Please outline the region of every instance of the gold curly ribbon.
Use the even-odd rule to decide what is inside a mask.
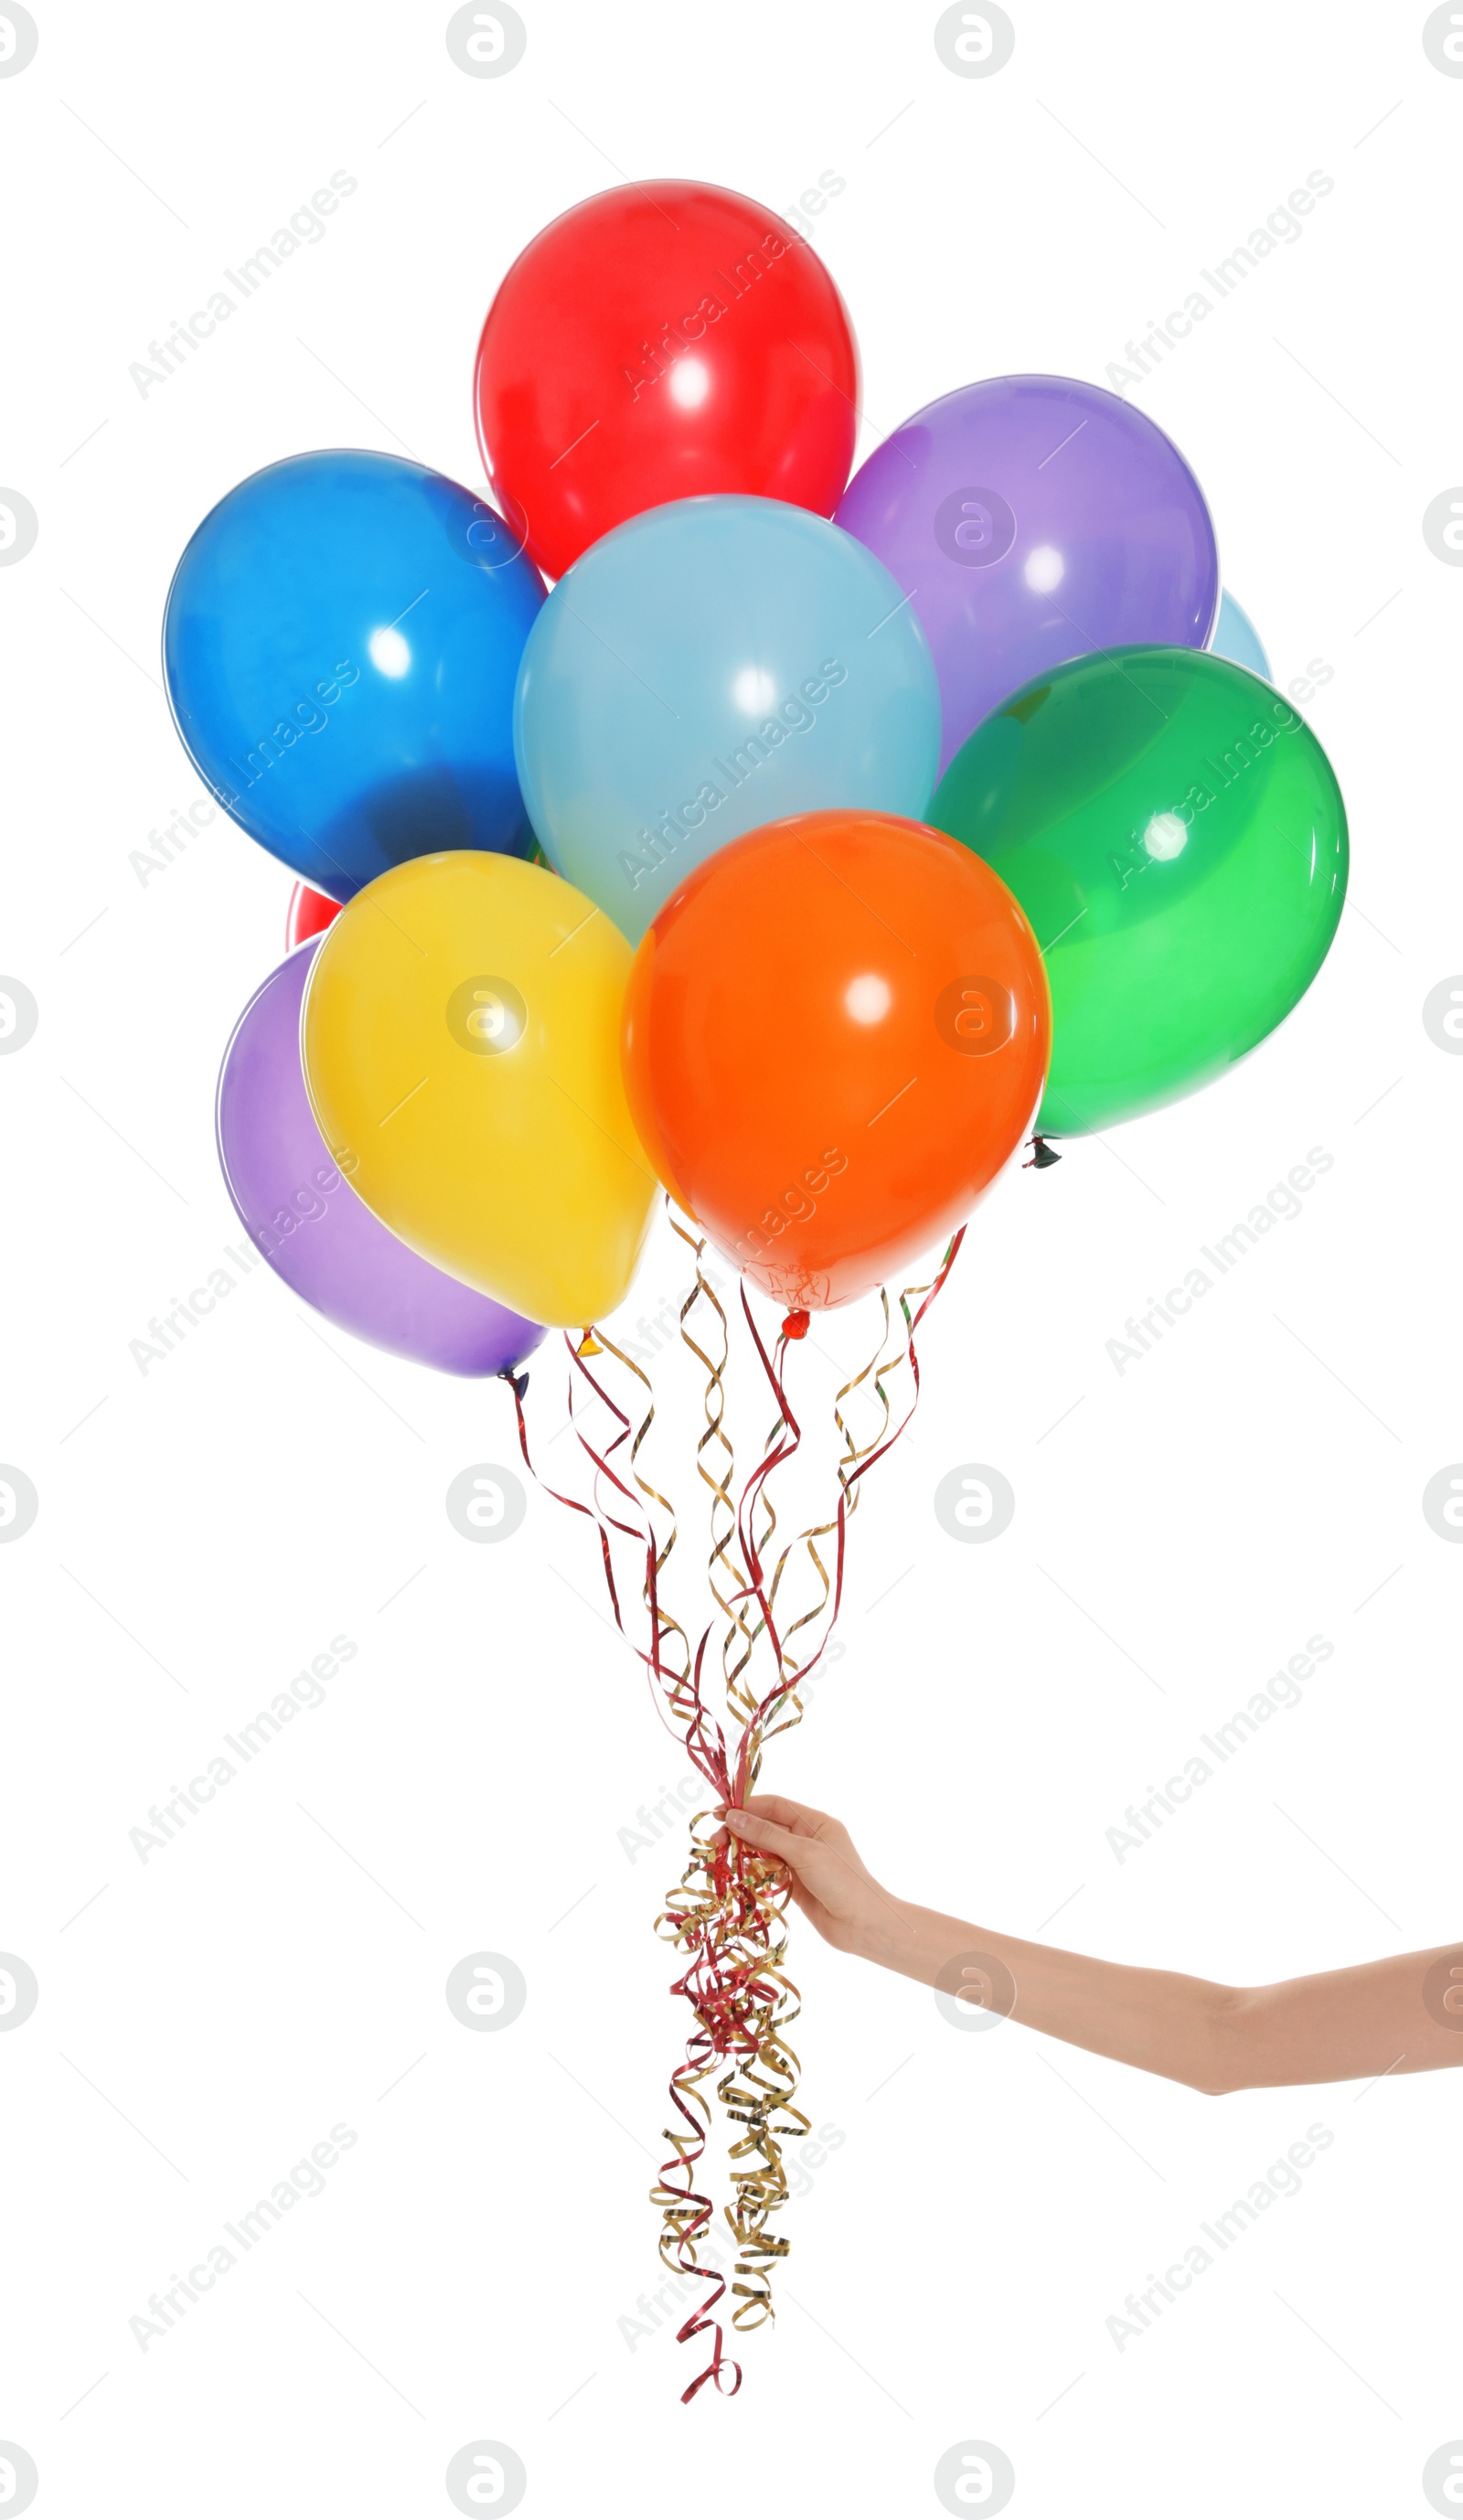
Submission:
[[[842,1601],[847,1526],[867,1474],[900,1438],[917,1406],[920,1374],[914,1333],[945,1282],[964,1236],[955,1234],[933,1280],[899,1292],[900,1330],[882,1288],[880,1336],[868,1363],[840,1386],[832,1412],[841,1446],[834,1511],[775,1549],[778,1521],[771,1485],[803,1440],[783,1383],[788,1343],[806,1331],[807,1316],[788,1315],[770,1354],[741,1288],[742,1313],[776,1407],[760,1461],[736,1495],[734,1448],[727,1424],[728,1317],[704,1269],[707,1240],[687,1230],[667,1197],[668,1220],[695,1259],[695,1282],[681,1307],[681,1340],[705,1376],[694,1469],[707,1495],[710,1545],[705,1576],[716,1613],[691,1647],[688,1632],[662,1602],[662,1582],[679,1540],[675,1508],[642,1471],[642,1456],[655,1419],[654,1392],[643,1368],[596,1326],[565,1343],[570,1362],[569,1418],[592,1471],[590,1504],[562,1495],[558,1501],[595,1520],[615,1622],[626,1633],[614,1575],[612,1533],[642,1552],[649,1648],[635,1647],[660,1699],[660,1712],[723,1805],[740,1806],[755,1788],[768,1742],[803,1720],[800,1691],[827,1648]],[[669,2090],[679,2123],[663,2129],[671,2152],[649,2196],[661,2213],[660,2258],[670,2271],[708,2287],[677,2332],[680,2343],[709,2336],[709,2360],[681,2395],[688,2404],[708,2382],[730,2396],[741,2386],[741,2365],[726,2354],[720,2310],[729,2283],[709,2252],[714,2207],[697,2183],[712,2118],[708,2080],[729,2120],[732,2203],[722,2210],[734,2246],[731,2324],[742,2333],[775,2318],[772,2272],[791,2244],[773,2225],[789,2194],[781,2147],[811,2131],[797,2100],[801,2064],[786,2036],[801,2011],[798,1990],[785,1971],[791,1881],[785,1868],[729,1836],[712,1807],[692,1819],[690,1857],[654,1925],[676,1951],[681,1972],[670,1991],[690,2002],[694,2023]],[[610,1357],[640,1385],[645,1407],[635,1426],[592,1367]],[[576,1375],[616,1422],[612,1440],[591,1440],[576,1407]],[[717,1628],[725,1719],[704,1696],[708,1649]],[[816,1598],[783,1624],[783,1598],[807,1569]],[[776,1681],[761,1695],[752,1674],[758,1647],[772,1653]],[[907,1369],[913,1390],[896,1426],[890,1385]],[[530,1471],[521,1376],[511,1377],[521,1449]],[[873,1428],[860,1438],[853,1420],[866,1399],[878,1407]]]

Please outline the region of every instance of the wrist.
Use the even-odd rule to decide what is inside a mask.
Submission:
[[[938,1983],[943,1969],[953,1960],[978,1953],[988,1940],[976,1925],[908,1902],[883,1898],[866,1923],[862,1956],[930,1987]]]
[[[859,1958],[911,1976],[921,1976],[918,1912],[909,1904],[882,1893],[872,1909],[861,1922],[857,1947]]]

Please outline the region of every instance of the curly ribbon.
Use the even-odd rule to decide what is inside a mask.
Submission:
[[[864,1478],[902,1437],[917,1407],[921,1375],[914,1334],[946,1282],[965,1235],[962,1226],[949,1244],[934,1279],[921,1286],[906,1286],[897,1297],[905,1336],[888,1355],[890,1310],[887,1289],[879,1289],[883,1326],[870,1363],[842,1385],[834,1402],[834,1419],[844,1447],[837,1466],[838,1498],[833,1517],[806,1529],[781,1549],[768,1581],[764,1554],[776,1519],[766,1491],[772,1472],[796,1450],[801,1434],[789,1409],[781,1376],[789,1327],[787,1323],[770,1359],[742,1290],[742,1304],[751,1335],[779,1411],[766,1457],[750,1479],[742,1504],[763,1502],[766,1517],[761,1539],[738,1521],[748,1559],[751,1592],[757,1600],[776,1657],[779,1683],[764,1700],[747,1705],[742,1754],[749,1785],[755,1783],[766,1740],[802,1720],[795,1686],[809,1678],[831,1641],[842,1598],[848,1516],[857,1508]],[[796,1551],[803,1550],[822,1589],[819,1599],[778,1638],[775,1617],[776,1598]],[[848,1402],[868,1383],[881,1408],[878,1426],[864,1443],[858,1442],[845,1412]],[[885,1380],[908,1363],[913,1389],[908,1409],[891,1432],[891,1403]],[[827,1624],[818,1647],[798,1663],[791,1663],[791,1641],[827,1612]],[[831,1578],[818,1548],[833,1536],[834,1567]]]
[[[570,1361],[569,1418],[592,1471],[591,1505],[550,1488],[548,1494],[595,1522],[615,1624],[644,1665],[666,1721],[722,1804],[741,1805],[756,1785],[767,1741],[803,1720],[799,1689],[822,1658],[842,1605],[847,1525],[868,1472],[900,1440],[917,1405],[921,1377],[914,1336],[953,1268],[965,1229],[954,1235],[932,1281],[898,1294],[903,1332],[891,1346],[889,1294],[881,1289],[882,1325],[872,1358],[837,1391],[833,1415],[842,1445],[835,1510],[773,1552],[777,1523],[770,1483],[797,1453],[803,1437],[784,1385],[786,1346],[806,1333],[807,1315],[788,1315],[770,1354],[741,1287],[741,1310],[777,1411],[760,1459],[736,1497],[734,1450],[726,1426],[727,1316],[703,1269],[707,1240],[686,1231],[667,1198],[672,1229],[695,1255],[696,1282],[681,1308],[682,1340],[706,1373],[695,1470],[709,1497],[708,1586],[720,1618],[726,1724],[707,1705],[703,1686],[711,1624],[695,1644],[661,1602],[662,1579],[678,1541],[675,1509],[640,1469],[656,1410],[648,1375],[600,1329],[565,1342]],[[688,2404],[710,2380],[721,2394],[735,2395],[743,2372],[724,2347],[725,2274],[700,2255],[710,2239],[714,2206],[696,2183],[711,2124],[708,2078],[732,2125],[745,2129],[729,2147],[733,2202],[722,2210],[735,2246],[731,2325],[743,2332],[775,2318],[771,2272],[791,2245],[772,2225],[789,2193],[781,2146],[811,2130],[796,2100],[801,2065],[786,2037],[801,2008],[797,1989],[784,1971],[790,1882],[784,1868],[730,1837],[707,1809],[691,1821],[691,1856],[655,1925],[682,1962],[671,1992],[690,2003],[695,2023],[668,2089],[680,2125],[663,2130],[672,2150],[649,2196],[663,2216],[659,2255],[672,2272],[708,2287],[678,2331],[678,2343],[710,2336],[709,2359],[681,2395]],[[642,1595],[649,1625],[648,1651],[629,1637],[615,1581],[611,1531],[643,1552]],[[602,1353],[613,1357],[641,1385],[647,1405],[636,1428],[590,1367]],[[820,1588],[810,1607],[780,1625],[779,1596],[801,1553]],[[576,1410],[576,1374],[615,1422],[612,1439],[591,1440]],[[760,1697],[750,1675],[754,1651],[764,1638],[776,1663],[776,1682]],[[913,1386],[908,1409],[895,1426],[888,1383],[906,1364]],[[523,1462],[533,1475],[523,1410],[527,1375],[510,1376]],[[861,1443],[850,1421],[858,1398],[878,1402],[878,1424]],[[666,1538],[657,1537],[655,1509],[670,1520]],[[712,1320],[690,1327],[704,1305]]]

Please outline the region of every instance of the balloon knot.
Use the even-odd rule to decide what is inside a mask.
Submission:
[[[575,1353],[581,1359],[588,1359],[603,1353],[601,1345],[595,1336],[594,1329],[590,1328],[585,1329],[582,1339]]]
[[[791,1310],[785,1317],[782,1326],[782,1335],[787,1339],[800,1340],[808,1334],[811,1317],[806,1309]]]
[[[1034,1150],[1030,1160],[1021,1168],[1026,1169],[1044,1169],[1061,1160],[1060,1154],[1040,1135],[1035,1135],[1031,1142]]]
[[[526,1396],[529,1384],[529,1376],[526,1369],[516,1372],[510,1369],[504,1369],[501,1378],[508,1382],[517,1402],[522,1403]]]

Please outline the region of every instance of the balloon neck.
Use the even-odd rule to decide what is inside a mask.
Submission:
[[[1060,1153],[1040,1135],[1035,1135],[1032,1140],[1033,1153],[1022,1169],[1045,1169],[1061,1160]]]
[[[593,1328],[586,1328],[576,1351],[577,1357],[582,1360],[598,1356],[603,1352],[601,1345],[595,1336]]]
[[[507,1382],[513,1393],[516,1400],[520,1405],[526,1396],[529,1384],[529,1376],[526,1369],[515,1372],[511,1368],[505,1368],[500,1377]]]
[[[782,1326],[782,1334],[785,1339],[800,1340],[808,1335],[810,1325],[810,1315],[808,1310],[792,1310],[785,1316]]]

